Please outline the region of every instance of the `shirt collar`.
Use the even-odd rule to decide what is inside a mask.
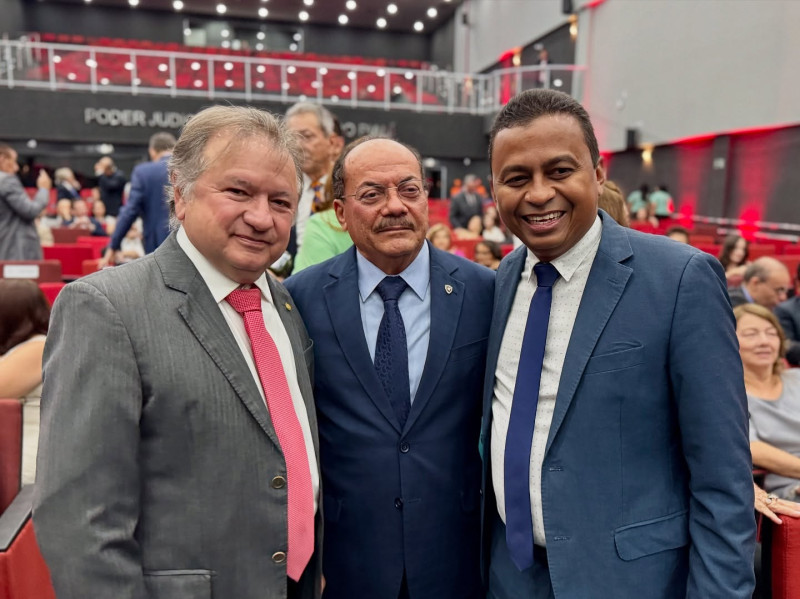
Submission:
[[[177,232],[176,239],[179,245],[198,271],[209,289],[216,303],[221,303],[234,290],[242,286],[221,273],[191,242],[182,226]],[[262,299],[272,303],[272,298],[265,272],[252,284],[261,291]]]
[[[749,292],[744,284],[742,284],[741,287],[742,292],[748,303],[754,303],[753,297],[752,296]]]
[[[430,252],[426,241],[416,257],[408,267],[399,274],[420,299],[424,299],[429,285],[430,275]],[[360,252],[356,250],[356,255],[358,270],[358,281],[361,300],[363,303],[370,296],[378,285],[387,275],[380,269],[363,256]]]
[[[599,244],[602,232],[602,222],[598,215],[593,224],[584,236],[571,248],[559,257],[554,259],[551,263],[557,270],[560,276],[568,282],[574,274],[578,268],[591,253],[596,250]],[[530,268],[530,280],[533,280],[533,267],[540,261],[529,248],[526,265],[526,269]]]

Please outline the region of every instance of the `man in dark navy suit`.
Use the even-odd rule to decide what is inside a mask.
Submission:
[[[336,213],[341,226],[351,234],[355,248],[287,279],[286,283],[314,341],[315,369],[314,392],[319,421],[325,528],[323,559],[326,599],[476,599],[481,596],[479,557],[479,516],[480,462],[478,446],[481,393],[494,288],[493,271],[430,246],[426,241],[428,197],[420,155],[413,149],[390,139],[368,138],[351,143],[337,162],[332,173]]]

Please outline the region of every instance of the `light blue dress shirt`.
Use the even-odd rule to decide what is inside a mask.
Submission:
[[[410,395],[412,405],[421,379],[427,355],[430,336],[430,255],[427,241],[415,259],[400,275],[408,285],[398,300],[398,306],[403,319],[407,339]],[[360,310],[363,329],[372,361],[374,362],[378,331],[384,314],[384,304],[376,288],[387,275],[357,251],[358,280],[360,300]]]

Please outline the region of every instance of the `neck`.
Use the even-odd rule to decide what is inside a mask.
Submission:
[[[745,373],[745,380],[751,383],[764,386],[765,385],[769,385],[775,382],[778,377],[773,373],[773,369],[772,365],[767,367],[752,369],[748,369]]]
[[[330,171],[330,164],[326,164],[319,169],[314,170],[313,172],[307,172],[306,174],[312,182],[323,177],[325,175]]]

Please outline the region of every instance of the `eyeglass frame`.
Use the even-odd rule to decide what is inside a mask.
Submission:
[[[428,182],[420,178],[410,178],[397,185],[387,187],[375,184],[366,184],[361,186],[353,194],[345,194],[342,198],[336,198],[343,202],[346,198],[352,197],[361,204],[367,206],[376,206],[382,204],[388,200],[390,190],[394,190],[401,202],[406,203],[406,202],[415,203],[423,196],[429,194],[431,186]],[[413,182],[419,182],[421,189],[419,196],[415,198],[404,198],[398,190],[401,186]],[[367,189],[382,190],[382,199],[371,202],[365,202],[357,197],[360,190]]]

